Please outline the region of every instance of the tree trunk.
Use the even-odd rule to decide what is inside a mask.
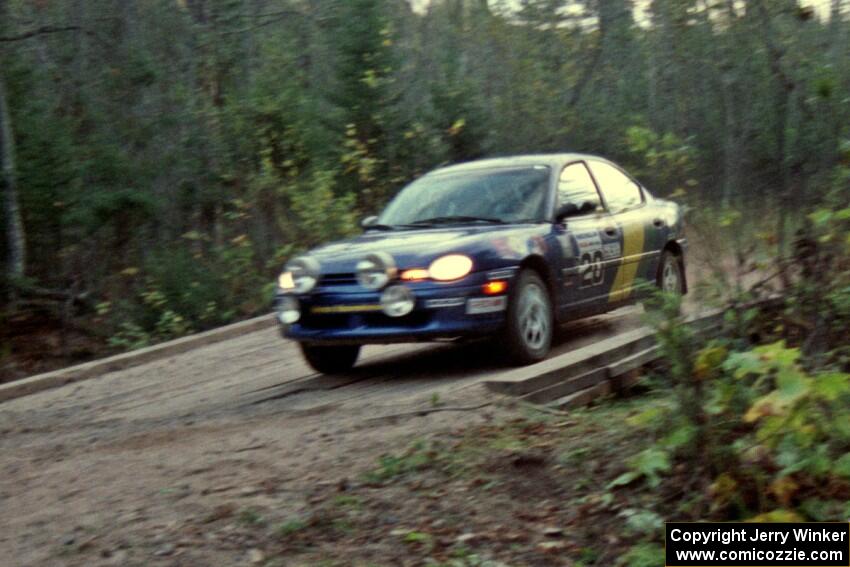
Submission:
[[[763,0],[759,0],[756,5],[761,22],[762,40],[767,52],[770,69],[775,82],[775,121],[774,125],[777,151],[777,161],[780,184],[780,190],[776,196],[778,213],[777,226],[777,247],[780,258],[784,257],[787,247],[786,234],[788,208],[793,199],[789,163],[789,147],[787,133],[789,126],[791,96],[797,85],[793,76],[785,69],[783,59],[784,53],[777,41],[777,37],[771,22],[771,15]],[[784,269],[781,273],[783,286],[787,289],[790,283]]]
[[[740,95],[738,67],[736,49],[740,44],[742,39],[738,31],[737,13],[734,2],[730,0],[726,6],[726,13],[728,20],[727,41],[716,53],[722,62],[720,66],[721,96],[725,126],[723,136],[723,165],[722,206],[727,207],[731,205],[733,199],[740,193],[739,176],[741,157],[739,143],[742,138],[740,113],[737,105],[741,99]],[[706,14],[710,10],[706,2]]]
[[[14,134],[12,130],[11,117],[2,76],[0,76],[0,169],[3,173],[0,177],[0,184],[3,188],[4,208],[6,216],[7,256],[7,276],[10,282],[24,277],[26,261],[25,233],[19,204],[16,181]]]

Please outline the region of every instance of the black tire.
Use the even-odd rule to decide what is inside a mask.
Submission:
[[[545,358],[551,348],[554,320],[552,304],[546,284],[535,270],[525,269],[516,278],[509,300],[506,316],[506,325],[502,335],[502,340],[510,362],[517,365],[525,365],[540,361]],[[534,314],[528,313],[529,309],[533,310]]]
[[[683,295],[685,287],[685,276],[682,269],[682,264],[677,256],[669,250],[665,250],[662,254],[660,260],[656,280],[656,284],[659,289],[668,293],[674,293],[678,295]]]
[[[340,374],[350,371],[355,365],[358,358],[361,347],[360,345],[308,345],[301,342],[300,346],[304,357],[308,364],[315,370],[324,374]]]

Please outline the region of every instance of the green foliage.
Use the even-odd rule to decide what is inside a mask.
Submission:
[[[173,319],[169,312],[182,314],[192,323],[202,323],[208,316],[216,317],[219,305],[225,300],[225,294],[222,275],[202,263],[186,249],[154,254],[146,263],[142,273],[145,283],[139,294],[141,300],[142,314],[139,318],[147,328],[155,329],[162,320],[168,321]],[[221,317],[226,320],[228,313]]]
[[[831,368],[815,368],[812,359],[806,359],[800,348],[788,346],[785,340],[751,347],[737,339],[733,326],[725,337],[704,343],[681,323],[674,300],[666,299],[650,315],[667,362],[666,376],[676,395],[674,407],[655,407],[630,418],[630,424],[656,432],[656,441],[629,461],[629,469],[610,484],[616,488],[644,478],[650,488],[659,487],[675,462],[682,462],[690,472],[711,478],[709,510],[717,519],[752,518],[756,521],[791,521],[795,518],[838,519],[838,508],[828,502],[850,496],[850,374]]]
[[[258,527],[266,524],[266,520],[256,509],[250,508],[245,508],[238,514],[237,520],[242,524],[249,527]]]
[[[362,502],[360,498],[356,496],[348,495],[340,495],[333,498],[333,503],[337,506],[354,510],[359,510],[362,506]]]
[[[632,164],[632,172],[655,191],[663,195],[672,195],[678,198],[684,197],[689,190],[695,190],[698,184],[696,177],[696,167],[698,156],[696,148],[672,133],[659,134],[648,128],[641,126],[632,126],[626,129],[626,142]]]
[[[650,510],[625,509],[618,515],[623,518],[626,532],[632,535],[642,535],[651,537],[655,536],[664,529],[664,521],[660,515]]]
[[[668,453],[664,450],[652,447],[643,451],[629,461],[630,470],[615,479],[609,484],[609,488],[626,485],[638,479],[645,478],[649,486],[653,488],[657,487],[661,481],[661,474],[669,472],[671,465]]]
[[[280,539],[284,539],[306,529],[308,527],[306,522],[300,519],[292,519],[280,524],[276,529],[276,533]]]
[[[133,323],[125,321],[119,325],[118,330],[109,338],[109,345],[120,350],[135,350],[146,347],[151,345],[153,339],[151,335],[139,326]]]
[[[183,248],[151,255],[141,270],[133,268],[126,270],[125,280],[133,281],[138,291],[135,301],[120,300],[109,314],[116,322],[117,331],[110,340],[111,346],[129,349],[140,348],[159,341],[175,338],[227,322],[238,313],[255,313],[268,304],[270,295],[266,283],[258,273],[250,241],[246,238],[235,237],[227,246],[216,247],[209,256],[204,257]]]
[[[819,357],[819,364],[832,364],[846,369],[850,368],[850,347],[846,340],[846,330],[850,324],[850,235],[850,208],[846,207],[850,194],[850,175],[846,184],[837,184],[823,205],[812,211],[808,216],[808,223],[797,233],[794,250],[794,260],[799,272],[788,308],[789,319],[795,321],[799,332],[809,336],[802,346],[809,357]],[[839,167],[836,176],[840,178],[843,167]]]
[[[632,547],[629,551],[618,560],[617,565],[625,567],[654,567],[664,564],[665,558],[665,551],[662,546],[654,543],[642,543]]]
[[[414,531],[411,531],[404,535],[403,541],[406,543],[418,543],[427,544],[432,541],[432,536],[426,533]]]
[[[316,172],[309,183],[310,187],[300,191],[294,191],[292,195],[292,208],[297,217],[299,229],[302,235],[299,241],[311,246],[326,241],[350,236],[356,231],[357,223],[357,215],[354,205],[354,196],[350,194],[339,196],[334,195],[334,180],[332,174],[325,172]]]
[[[807,373],[799,363],[799,350],[786,348],[782,342],[755,348],[749,352],[731,356],[723,368],[737,380],[745,382],[753,399],[741,420],[754,426],[752,435],[758,447],[767,449],[777,470],[772,476],[774,491],[780,501],[789,499],[797,483],[792,479],[786,482],[793,475],[814,481],[823,481],[834,475],[843,476],[842,456],[850,447],[850,374],[831,372]]]
[[[384,455],[380,457],[378,468],[366,474],[365,478],[367,482],[379,484],[389,480],[423,468],[434,460],[435,456],[434,452],[426,448],[424,442],[416,442],[404,453],[398,456],[392,455]]]

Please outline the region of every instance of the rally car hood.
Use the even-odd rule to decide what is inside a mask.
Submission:
[[[430,262],[442,255],[450,253],[461,253],[469,255],[479,260],[478,269],[489,268],[500,259],[519,258],[528,250],[528,241],[536,225],[525,224],[504,226],[472,226],[389,231],[384,232],[372,231],[349,239],[328,244],[312,250],[308,254],[320,262],[323,273],[337,273],[354,272],[357,262],[370,253],[382,251],[391,254],[399,268],[427,267]]]

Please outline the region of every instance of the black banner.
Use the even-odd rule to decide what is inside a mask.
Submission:
[[[715,566],[738,567],[850,567],[850,524],[846,523],[666,523],[666,567],[711,567]]]

